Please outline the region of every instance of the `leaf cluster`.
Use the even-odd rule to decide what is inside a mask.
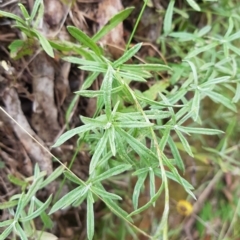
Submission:
[[[67,30],[77,43],[68,42],[48,41],[35,29],[37,25],[32,25],[39,9],[39,15],[37,19],[41,18],[43,9],[42,1],[36,1],[31,16],[27,13],[26,9],[20,4],[24,20],[14,15],[0,11],[1,15],[12,18],[17,22],[16,26],[30,39],[36,37],[48,55],[53,56],[52,48],[65,54],[70,51],[72,56],[64,56],[63,60],[78,65],[79,69],[90,73],[70,106],[66,115],[67,120],[77,98],[81,97],[96,98],[97,103],[95,115],[91,118],[80,116],[82,122],[81,126],[69,130],[59,137],[53,147],[58,147],[74,136],[78,137],[77,145],[84,142],[92,156],[89,166],[89,175],[86,181],[79,179],[68,169],[59,168],[52,176],[57,176],[63,172],[66,179],[74,183],[76,187],[52,205],[49,214],[71,206],[76,207],[87,201],[87,233],[88,239],[93,239],[94,233],[94,203],[99,199],[105,203],[109,210],[131,225],[136,215],[156,204],[157,199],[164,191],[165,199],[165,209],[155,237],[161,235],[162,239],[167,239],[167,221],[169,210],[169,181],[174,181],[181,185],[189,195],[195,198],[192,185],[180,175],[185,171],[182,152],[186,153],[191,157],[195,157],[195,152],[190,140],[195,136],[204,135],[219,135],[224,133],[212,124],[206,124],[202,110],[204,99],[210,99],[231,113],[237,111],[236,103],[240,97],[239,73],[237,57],[240,53],[234,43],[240,36],[239,31],[232,33],[236,22],[236,16],[229,17],[229,26],[223,37],[218,35],[210,36],[212,27],[208,25],[194,32],[181,31],[176,32],[172,31],[173,17],[174,12],[184,14],[174,8],[175,1],[171,0],[166,11],[164,22],[164,35],[159,38],[159,44],[164,54],[168,41],[172,43],[172,57],[179,55],[183,61],[178,64],[171,63],[167,65],[160,60],[152,59],[154,63],[146,63],[142,64],[135,62],[129,65],[128,60],[133,59],[143,44],[139,43],[126,50],[120,58],[114,61],[104,56],[104,50],[96,43],[130,14],[134,8],[128,8],[119,13],[110,20],[108,24],[92,37],[87,36],[84,32],[72,26],[68,26]],[[45,203],[41,203],[34,197],[37,190],[51,182],[53,178],[43,179],[44,175],[36,167],[32,185],[22,185],[29,191],[16,196],[5,205],[13,214],[14,218],[1,223],[0,227],[7,227],[3,236],[7,236],[11,231],[15,231],[22,239],[26,239],[21,225],[26,223],[26,236],[30,235],[30,221],[39,216],[50,221],[45,212],[51,201],[51,195]],[[106,189],[104,184],[117,177],[127,175],[137,179],[132,192],[132,212],[126,212],[121,206],[120,202],[125,197]],[[228,127],[227,134],[223,139],[215,152],[210,148],[204,148],[225,157],[228,150],[226,146],[233,128]],[[132,88],[131,83],[136,82],[144,83],[153,78],[157,80],[145,93]],[[142,191],[147,183],[149,184],[149,199],[143,206],[139,206],[139,199]],[[102,84],[98,90],[91,90],[91,86],[98,78],[102,78]],[[193,0],[186,0],[193,9],[200,11],[200,6]],[[16,40],[10,48],[16,52],[17,44],[21,47],[21,40]],[[182,43],[189,43],[186,54],[178,45]],[[158,177],[161,181],[161,185],[157,190],[155,182]],[[159,79],[160,72],[168,79],[164,81]],[[28,204],[30,210],[24,211]],[[228,63],[231,67],[225,67]]]

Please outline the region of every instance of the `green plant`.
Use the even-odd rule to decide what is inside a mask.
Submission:
[[[22,239],[26,239],[34,237],[40,239],[45,239],[40,236],[45,232],[36,230],[33,220],[34,219],[40,216],[45,228],[52,228],[53,224],[49,216],[47,215],[46,210],[49,206],[52,199],[52,195],[49,196],[45,203],[42,202],[35,196],[37,191],[47,186],[59,176],[61,175],[64,169],[62,166],[58,167],[53,173],[44,180],[45,175],[46,177],[46,172],[40,172],[38,165],[35,165],[34,176],[23,181],[14,177],[15,176],[9,176],[9,180],[18,185],[22,186],[22,193],[14,195],[10,198],[8,202],[2,203],[0,207],[1,210],[8,209],[10,214],[12,217],[11,219],[4,221],[0,223],[0,227],[5,227],[5,230],[1,233],[0,238],[2,240],[6,239],[11,232],[18,236]],[[11,239],[17,239],[15,237]]]
[[[132,226],[138,231],[152,239],[168,239],[169,189],[169,182],[173,180],[180,184],[188,194],[195,198],[192,185],[179,174],[178,169],[184,174],[185,169],[181,151],[193,157],[197,150],[192,147],[193,139],[202,140],[198,135],[217,135],[223,133],[213,121],[209,122],[203,114],[202,105],[209,99],[218,104],[221,114],[228,112],[232,116],[233,112],[237,112],[236,104],[240,97],[240,87],[237,55],[240,55],[238,48],[234,44],[236,39],[240,38],[240,32],[232,33],[235,25],[237,26],[238,19],[236,15],[229,16],[229,23],[224,35],[215,34],[214,26],[207,25],[199,30],[188,32],[184,28],[177,32],[172,31],[174,11],[181,12],[173,8],[176,1],[170,1],[166,13],[164,21],[164,35],[159,38],[160,46],[165,53],[170,41],[172,48],[169,52],[169,60],[177,55],[181,57],[183,61],[178,64],[171,63],[167,66],[161,59],[150,59],[156,63],[127,63],[140,49],[143,44],[139,43],[125,51],[121,57],[115,61],[105,57],[103,50],[96,42],[130,14],[133,8],[126,9],[111,19],[109,23],[91,38],[77,28],[71,26],[67,28],[70,34],[78,41],[80,45],[69,42],[48,41],[29,24],[29,19],[33,21],[41,1],[35,1],[35,12],[30,17],[20,4],[25,20],[1,11],[1,15],[13,18],[17,21],[17,27],[30,38],[37,37],[44,50],[52,57],[53,53],[48,50],[53,48],[60,51],[70,51],[79,56],[65,56],[63,60],[79,65],[79,69],[90,72],[81,89],[76,93],[77,97],[82,96],[97,99],[97,106],[94,118],[80,117],[83,125],[68,131],[59,137],[53,147],[57,147],[76,135],[78,136],[77,146],[84,142],[92,156],[89,168],[88,180],[84,181],[75,176],[67,167],[64,172],[64,177],[78,186],[56,202],[51,208],[50,215],[58,210],[71,206],[76,207],[81,205],[83,201],[87,201],[87,233],[88,239],[93,239],[94,233],[94,203],[99,199],[103,201],[110,211]],[[12,211],[14,218],[0,224],[1,227],[9,226],[1,236],[5,236],[14,230],[22,239],[26,239],[18,223],[25,219],[27,223],[44,212],[51,202],[51,196],[45,203],[38,206],[41,210],[36,213],[33,209],[31,199],[40,187],[34,182],[43,181],[43,176],[36,166],[33,185],[29,188],[28,193],[15,196],[6,206]],[[135,216],[152,206],[163,192],[165,197],[165,206],[161,221],[152,237],[138,228],[133,224]],[[133,211],[129,212],[125,211],[119,202],[125,197],[106,190],[104,184],[112,178],[122,174],[129,175],[137,179],[131,196]],[[142,92],[131,87],[133,82],[144,82],[153,77],[157,80],[148,90]],[[139,197],[147,179],[149,179],[149,201],[139,207]],[[88,90],[94,81],[102,75],[103,79],[99,90]],[[222,156],[226,146],[223,139],[216,152]],[[194,0],[188,0],[189,5],[196,10],[201,10]],[[24,209],[28,204],[31,218],[27,218]],[[156,178],[160,178],[161,185],[157,190],[155,184]],[[165,80],[160,79],[159,72],[162,72]],[[11,51],[16,52],[16,48],[10,45]],[[179,44],[184,44],[184,50],[180,49]],[[13,206],[17,206],[16,211],[11,210]],[[215,153],[213,148],[205,148]],[[30,230],[29,224],[25,227]],[[71,108],[70,106],[66,119]]]
[[[54,57],[53,49],[48,41],[42,33],[38,29],[39,25],[42,20],[44,12],[44,6],[42,0],[36,0],[33,7],[31,15],[29,14],[24,5],[20,3],[18,5],[21,11],[23,18],[11,13],[0,10],[0,15],[10,18],[16,21],[14,27],[18,28],[22,32],[23,39],[19,39],[15,40],[9,45],[10,53],[11,57],[18,59],[26,55],[32,55],[36,49],[37,46],[35,46],[36,42],[34,39],[37,39],[45,52],[51,57]]]

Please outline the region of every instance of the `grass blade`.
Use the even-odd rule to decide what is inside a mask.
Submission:
[[[107,34],[115,27],[121,22],[129,16],[132,11],[133,11],[134,7],[130,7],[128,8],[127,8],[113,16],[104,27],[99,30],[92,38],[92,41],[96,42],[101,39],[101,38]]]
[[[91,192],[89,190],[87,197],[87,235],[89,240],[92,240],[94,235],[94,210],[93,206],[94,202],[93,197]]]
[[[102,52],[101,50],[94,41],[83,32],[77,28],[73,26],[68,26],[67,29],[70,34],[81,43],[85,46],[90,48],[92,50],[99,56],[101,56]]]
[[[167,34],[171,32],[172,28],[172,22],[173,10],[175,2],[175,0],[171,0],[168,6],[165,16],[163,26],[164,33]]]

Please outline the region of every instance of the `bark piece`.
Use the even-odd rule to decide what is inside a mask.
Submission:
[[[65,99],[68,95],[70,93],[70,89],[69,85],[68,76],[70,71],[71,65],[69,62],[63,62],[59,67],[60,71],[57,75],[55,83],[55,88],[56,96],[59,108],[62,105]]]
[[[107,45],[107,47],[110,52],[113,56],[115,58],[119,58],[122,54],[122,50],[118,49],[120,48],[124,48],[125,44],[125,42],[123,36],[123,25],[124,24],[120,23],[105,36],[99,41],[104,45]],[[100,29],[105,25],[107,24],[110,19],[120,11],[124,8],[122,5],[121,0],[103,0],[103,1],[99,3],[99,7],[97,16],[97,20],[99,24],[99,29]]]
[[[50,27],[54,27],[59,25],[63,17],[64,13],[64,9],[62,4],[60,0],[46,0],[48,1],[44,1],[45,11],[45,20],[48,24]]]
[[[30,158],[36,163],[38,163],[39,166],[41,170],[45,170],[49,175],[52,171],[52,165],[51,158],[47,152],[40,146],[24,131],[17,125],[12,121],[11,120],[12,129],[13,127],[14,131],[18,138],[21,142]],[[6,88],[4,93],[3,100],[6,107],[6,111],[17,121],[20,126],[24,129],[32,136],[36,139],[43,145],[45,145],[44,144],[41,139],[37,136],[31,128],[27,120],[22,111],[20,102],[18,96],[17,92],[12,88]]]
[[[31,122],[38,135],[43,141],[52,143],[55,137],[58,133],[60,131],[60,127],[58,121],[58,113],[57,108],[54,101],[54,79],[55,71],[52,63],[48,59],[44,53],[42,53],[33,61],[33,74],[34,76],[32,84],[34,97],[34,104],[32,118]]]

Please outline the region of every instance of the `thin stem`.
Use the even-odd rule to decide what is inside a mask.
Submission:
[[[148,2],[148,0],[144,0],[144,4],[139,15],[137,20],[135,24],[132,32],[131,33],[130,37],[126,46],[126,50],[128,49],[133,37],[135,33],[140,20],[142,16]]]
[[[149,127],[153,140],[155,148],[157,152],[157,154],[162,175],[162,181],[164,182],[165,196],[165,205],[162,220],[158,229],[159,229],[153,238],[153,239],[157,239],[156,238],[159,234],[160,236],[159,232],[162,232],[163,240],[167,240],[168,238],[168,224],[169,204],[169,195],[168,182],[164,166],[163,162],[162,153],[159,147],[157,138],[153,128],[151,127]],[[134,101],[136,106],[140,112],[141,112],[144,117],[146,122],[149,123],[151,123],[150,122],[144,111],[138,101],[134,93],[130,87],[125,83],[122,80],[122,82],[128,90],[132,97]]]

